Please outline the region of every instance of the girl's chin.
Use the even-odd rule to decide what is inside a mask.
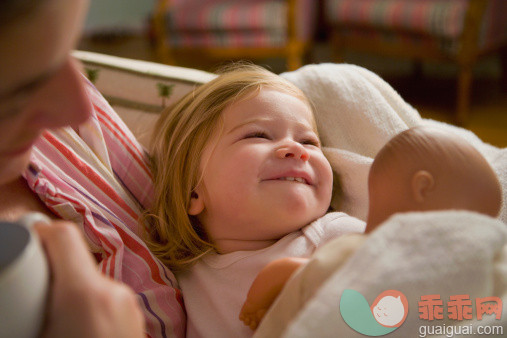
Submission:
[[[281,212],[286,212],[290,214],[297,214],[298,218],[309,213],[314,213],[317,208],[318,210],[319,203],[313,196],[309,198],[309,197],[296,191],[286,192],[282,193],[277,196],[272,196],[270,205],[270,209],[277,209]]]

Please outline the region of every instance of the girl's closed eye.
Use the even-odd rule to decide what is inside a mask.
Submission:
[[[255,131],[253,132],[248,134],[244,137],[245,139],[252,138],[259,138],[270,139],[270,138],[267,133],[266,133],[262,131]]]
[[[318,139],[314,138],[308,138],[300,141],[301,144],[305,145],[309,145],[313,146],[321,148],[320,147],[320,143]]]
[[[244,136],[244,139],[257,138],[266,139],[270,140],[271,139],[269,135],[266,132],[262,131],[254,131]],[[298,142],[304,145],[309,145],[317,147],[321,148],[320,147],[320,142],[317,138],[313,137],[307,137],[309,138],[305,138]]]

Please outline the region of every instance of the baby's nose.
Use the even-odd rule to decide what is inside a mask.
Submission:
[[[306,162],[307,161],[309,160],[310,156],[308,152],[304,147],[304,146],[299,143],[296,142],[292,142],[292,143],[284,145],[277,149],[276,150],[276,156],[279,158],[289,158],[300,159]]]

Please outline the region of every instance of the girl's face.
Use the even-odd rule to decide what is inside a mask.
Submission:
[[[288,233],[295,231],[325,214],[330,204],[332,189],[332,171],[329,163],[322,153],[319,140],[314,129],[313,117],[310,108],[298,98],[273,89],[262,89],[258,94],[249,96],[230,105],[222,112],[223,134],[216,133],[208,143],[201,161],[202,180],[196,189],[189,208],[189,214],[197,215],[207,233],[222,253],[240,250],[251,250],[265,247]]]
[[[81,77],[68,53],[74,46],[79,34],[88,3],[86,0],[44,0],[33,14],[14,22],[0,33],[0,163],[0,185],[19,177],[27,165],[32,147],[44,129],[55,128],[67,125],[76,126],[89,116],[91,107],[84,90]]]

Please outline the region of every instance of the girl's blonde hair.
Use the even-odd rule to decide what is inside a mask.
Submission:
[[[155,197],[152,207],[141,217],[146,231],[146,242],[151,251],[169,268],[177,270],[187,267],[205,254],[214,249],[214,245],[208,237],[196,217],[190,216],[187,213],[193,191],[203,177],[199,169],[203,151],[212,135],[217,129],[221,132],[221,113],[226,107],[250,94],[254,94],[262,88],[274,89],[301,99],[313,111],[312,106],[301,90],[279,76],[259,66],[242,64],[230,66],[221,71],[219,76],[210,82],[198,87],[184,97],[172,107],[163,111],[157,123],[151,142],[150,151],[152,158],[152,168],[154,177]]]

